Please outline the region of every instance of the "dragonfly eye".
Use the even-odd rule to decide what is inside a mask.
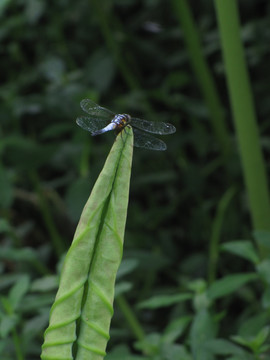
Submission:
[[[129,122],[131,121],[131,116],[128,114],[123,114],[123,116],[124,116],[126,121]]]

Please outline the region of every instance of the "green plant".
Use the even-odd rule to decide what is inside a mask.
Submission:
[[[122,256],[122,251],[127,210],[133,146],[132,129],[127,129],[124,133],[119,134],[96,183],[86,204],[76,231],[73,242],[66,256],[61,273],[60,284],[50,315],[50,325],[46,331],[41,358],[45,360],[56,359],[86,359],[90,357],[94,359],[103,359],[107,342],[109,338],[109,325],[113,314],[114,284],[116,275]]]
[[[269,1],[171,1],[172,5],[160,0],[143,1],[121,0],[94,2],[64,0],[55,2],[40,0],[0,0],[1,81],[0,86],[0,242],[0,358],[6,360],[37,360],[59,281],[58,277],[86,199],[98,176],[113,139],[112,133],[94,138],[77,127],[74,120],[79,114],[79,99],[89,98],[117,112],[151,120],[171,122],[178,131],[167,140],[167,152],[155,153],[135,149],[130,190],[130,203],[125,234],[125,247],[115,286],[114,314],[112,318],[106,360],[160,360],[191,359],[246,360],[269,359],[269,242],[269,200],[265,183],[269,173],[269,75]]]
[[[265,167],[259,137],[259,133],[255,111],[255,107],[242,44],[240,36],[239,16],[237,4],[234,0],[225,1],[219,0],[215,0],[218,21],[219,25],[226,72],[226,76],[236,130],[243,169],[243,173],[248,193],[250,204],[250,209],[254,230],[270,230],[270,197],[268,187]],[[262,256],[270,255],[262,247],[261,252]]]

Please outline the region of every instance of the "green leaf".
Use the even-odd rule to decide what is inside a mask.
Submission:
[[[35,310],[39,311],[42,308],[51,306],[54,300],[54,296],[50,294],[46,293],[44,294],[26,295],[23,302],[20,305],[20,309],[24,312],[32,312]]]
[[[259,246],[268,250],[269,252],[270,250],[270,231],[262,231],[257,230],[256,232],[255,230],[253,234],[255,239]]]
[[[1,317],[0,326],[0,337],[4,338],[5,337],[12,331],[19,321],[19,317],[15,314],[11,314],[13,315],[5,315]]]
[[[203,359],[212,360],[213,358],[212,353],[203,346],[205,346],[205,342],[214,338],[216,333],[216,325],[213,320],[213,319],[207,310],[203,309],[195,315],[193,322],[191,326],[190,339],[192,352],[194,359],[199,360],[205,360]]]
[[[151,333],[146,336],[145,336],[143,340],[135,342],[134,348],[141,351],[146,354],[151,355],[155,355],[159,353],[161,344],[161,335],[158,333]]]
[[[179,337],[180,337],[190,322],[191,322],[192,318],[191,316],[182,316],[184,317],[177,318],[172,321],[166,328],[164,332],[164,334],[162,338],[162,341],[166,343],[172,343]]]
[[[198,293],[194,296],[193,300],[193,304],[194,308],[197,312],[202,310],[203,309],[209,308],[211,302],[207,293],[208,292],[204,292],[202,293]]]
[[[2,0],[0,3],[0,16],[1,16],[3,15],[5,10],[9,4],[10,2],[11,4],[11,0]]]
[[[2,218],[1,220],[0,218],[0,234],[3,233],[9,233],[7,232],[11,231],[11,227],[8,221],[7,220]]]
[[[241,323],[241,324],[238,331],[238,335],[240,335],[244,337],[247,337],[256,336],[263,327],[269,323],[269,316],[268,311],[264,311],[259,313],[254,316],[249,318]]]
[[[106,356],[106,360],[117,360],[121,359],[126,360],[149,360],[149,357],[146,358],[146,357],[139,355],[135,355],[131,354],[129,349],[128,346],[124,345],[119,345],[115,347],[114,347],[112,351]]]
[[[21,249],[13,248],[3,248],[0,254],[0,259],[6,259],[19,262],[26,261],[30,262],[31,261],[35,261],[36,259],[36,255],[34,249],[26,247]]]
[[[259,349],[266,340],[269,334],[270,329],[269,326],[267,326],[262,329],[261,330],[257,335],[252,342],[253,346],[257,349]]]
[[[252,350],[254,353],[258,353],[262,351],[263,344],[266,340],[269,334],[269,330],[270,330],[269,326],[266,326],[257,333],[256,336],[250,337],[252,336],[247,337],[239,336],[240,335],[232,336],[233,340],[241,345],[245,346]]]
[[[31,287],[31,291],[40,292],[46,292],[57,289],[58,283],[58,277],[54,275],[48,275],[50,276],[45,276],[42,278],[40,278],[32,282]]]
[[[265,259],[257,265],[257,270],[262,279],[268,284],[270,284],[270,261],[269,259]]]
[[[145,308],[150,309],[155,309],[157,308],[170,306],[187,300],[192,298],[192,295],[188,293],[182,293],[180,294],[155,296],[147,300],[143,301],[138,304],[138,308],[141,309]]]
[[[235,336],[231,336],[232,339],[237,343],[244,346],[249,347],[250,341],[251,341],[251,337],[246,338],[242,336],[237,335]]]
[[[261,146],[259,137],[258,124],[251,86],[245,58],[243,42],[240,35],[239,10],[237,1],[230,1],[214,0],[220,32],[220,36],[224,58],[224,63],[233,116],[236,129],[236,135],[239,145],[240,157],[242,161],[243,170],[243,174],[247,188],[247,195],[249,199],[250,207],[249,207],[254,229],[270,229],[270,207],[269,194],[264,160],[262,154]],[[260,247],[260,251],[263,256],[267,255],[264,248]]]
[[[85,206],[74,236],[73,242],[66,256],[61,274],[59,289],[54,303],[51,310],[49,326],[45,333],[45,340],[43,345],[41,358],[45,360],[54,359],[71,359],[75,356],[75,360],[91,359],[103,359],[109,335],[109,327],[113,312],[114,288],[116,274],[122,257],[124,233],[127,211],[130,178],[133,147],[132,129],[126,128],[125,132],[119,134],[113,146],[100,175]],[[74,348],[78,351],[73,354]]]
[[[251,281],[258,279],[258,275],[255,273],[249,273],[245,274],[239,273],[241,274],[236,274],[227,276],[221,279],[216,281],[210,286],[208,291],[208,295],[211,300],[219,298],[229,294],[237,290],[242,286]]]
[[[9,294],[9,299],[10,303],[12,306],[13,310],[17,308],[18,306],[22,301],[22,299],[27,292],[30,286],[30,280],[28,275],[23,275],[25,276],[21,276],[21,277],[12,288]]]
[[[197,293],[204,293],[207,285],[205,280],[200,278],[189,282],[188,287],[191,290]]]
[[[138,265],[138,260],[136,259],[124,259],[121,263],[121,264],[117,273],[117,277],[118,281],[121,277],[123,277],[127,274],[131,273]]]
[[[190,355],[185,347],[185,346],[177,344],[163,344],[163,345],[161,349],[161,355],[154,359],[161,360],[173,360],[177,359],[186,360],[193,360],[192,356]]]
[[[43,310],[42,308],[42,312],[39,315],[32,317],[28,319],[24,322],[23,331],[22,337],[25,339],[28,344],[35,338],[37,333],[39,334],[43,332],[45,327],[46,327],[48,318],[48,312]]]
[[[251,261],[251,262],[255,264],[259,262],[259,257],[252,242],[247,240],[239,240],[241,241],[236,241],[228,242],[224,244],[220,247],[224,250],[232,253]]]
[[[116,284],[115,289],[115,297],[116,297],[126,292],[130,291],[133,285],[133,284],[129,282],[121,281],[121,282]]]
[[[213,339],[206,342],[205,347],[206,348],[211,351],[214,355],[244,355],[245,351],[240,347],[227,340],[223,339]]]

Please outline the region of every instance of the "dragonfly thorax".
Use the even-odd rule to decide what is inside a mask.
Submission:
[[[126,114],[119,114],[115,115],[111,122],[112,123],[116,124],[115,129],[118,133],[119,132],[127,125],[130,123],[131,119],[130,115]]]

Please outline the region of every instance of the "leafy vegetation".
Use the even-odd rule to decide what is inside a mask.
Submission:
[[[1,80],[0,167],[0,209],[1,257],[0,346],[1,358],[7,360],[39,360],[51,307],[58,289],[60,272],[83,208],[114,141],[113,133],[93,138],[77,126],[74,119],[81,114],[79,103],[81,99],[88,98],[117,112],[172,123],[177,127],[177,133],[163,138],[169,147],[165,153],[134,149],[123,259],[117,275],[114,308],[106,359],[148,360],[197,359],[257,360],[270,358],[269,342],[270,292],[270,215],[266,209],[269,205],[269,116],[269,30],[270,4],[266,1],[239,1],[240,26],[237,34],[238,19],[234,1],[228,0],[222,10],[222,0],[196,2],[183,0],[166,2],[155,0],[140,2],[132,0],[85,1],[5,0],[0,3]],[[243,59],[233,62],[227,59],[235,53],[229,48],[240,35],[239,47],[243,46]],[[235,21],[230,33],[226,33],[226,13]],[[248,67],[250,80],[241,78],[243,64]],[[246,117],[249,112],[255,130],[248,129]],[[248,134],[253,137],[245,144],[242,139]],[[241,98],[242,86],[248,95]]]

